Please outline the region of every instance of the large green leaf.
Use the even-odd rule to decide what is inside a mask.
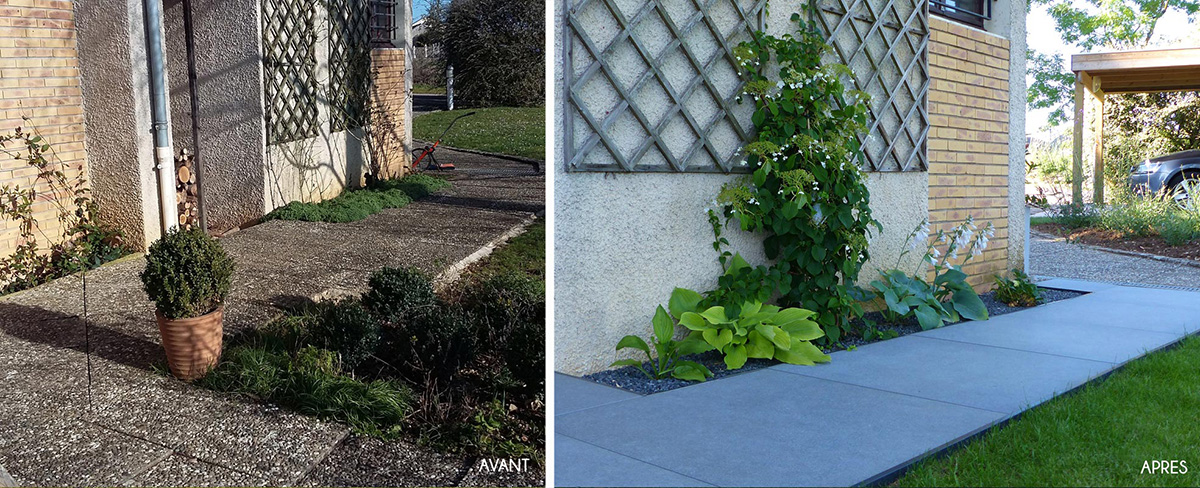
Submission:
[[[954,268],[949,268],[935,278],[935,284],[952,283],[966,282],[967,276],[964,272]]]
[[[701,316],[711,324],[717,325],[731,322],[726,315],[724,307],[720,306],[714,306],[700,313]]]
[[[713,373],[705,366],[697,362],[684,360],[677,362],[671,374],[676,378],[687,381],[705,381],[707,377],[712,377]]]
[[[792,341],[809,341],[817,339],[825,335],[819,324],[814,321],[808,320],[791,323],[785,330],[790,334]]]
[[[770,322],[781,326],[785,326],[796,321],[808,319],[816,313],[807,309],[797,308],[788,308],[778,311],[770,320]]]
[[[942,326],[942,321],[941,317],[934,309],[927,305],[923,304],[915,309],[915,314],[919,323],[923,330],[928,330]]]
[[[748,340],[746,345],[748,357],[764,359],[771,359],[774,355],[775,348],[773,343],[764,337],[758,332],[753,330],[748,333]]]
[[[679,324],[690,330],[697,331],[702,331],[714,328],[700,315],[693,312],[686,312],[686,313],[681,314]]]
[[[664,343],[673,339],[675,327],[673,321],[664,308],[660,305],[657,309],[652,321],[653,329],[657,342]]]
[[[793,344],[792,351],[800,354],[810,360],[817,363],[825,363],[831,360],[830,356],[821,351],[818,347],[808,342],[803,342],[799,343]]]
[[[671,315],[675,317],[679,317],[686,312],[695,312],[698,305],[703,299],[700,293],[692,290],[681,288],[675,288],[670,297],[668,305]]]
[[[711,345],[704,341],[701,333],[693,331],[688,337],[679,342],[677,347],[678,355],[683,356],[705,352],[713,349]]]
[[[777,349],[775,352],[775,359],[785,363],[799,365],[812,365],[815,363],[804,354],[799,351],[800,347],[795,350],[790,349],[786,350]]]
[[[953,295],[952,301],[954,304],[954,309],[963,317],[972,320],[988,320],[988,313],[985,305],[973,289],[967,288],[967,289],[956,291]]]
[[[619,351],[626,348],[633,348],[641,350],[648,354],[650,353],[650,349],[648,345],[644,340],[637,336],[631,335],[627,335],[620,340],[615,349]]]
[[[741,253],[735,253],[731,259],[728,267],[725,273],[727,275],[733,275],[743,269],[751,267],[745,259],[739,255]]]
[[[731,347],[726,350],[726,354],[724,359],[728,369],[740,369],[746,362],[748,357],[746,348],[743,344]]]
[[[717,329],[708,329],[703,331],[703,337],[706,342],[717,349],[721,349],[731,342],[733,334],[731,330],[727,329]]]
[[[641,361],[633,359],[625,359],[621,360],[615,361],[609,367],[624,366],[635,366],[639,367],[643,364]]]

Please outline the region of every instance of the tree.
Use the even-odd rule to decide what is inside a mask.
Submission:
[[[446,60],[454,69],[455,99],[466,106],[528,106],[544,104],[545,46],[545,3],[541,0],[451,0],[440,28]]]
[[[1200,0],[1033,0],[1032,5],[1046,5],[1048,13],[1055,21],[1055,29],[1066,43],[1075,44],[1084,51],[1142,49],[1154,44],[1156,40],[1158,21],[1169,13],[1187,15],[1190,24],[1200,10]],[[1054,125],[1065,121],[1073,95],[1074,75],[1063,69],[1063,59],[1061,55],[1042,54],[1031,48],[1027,53],[1031,75],[1035,78],[1029,88],[1028,103],[1030,108],[1053,108],[1049,122]]]

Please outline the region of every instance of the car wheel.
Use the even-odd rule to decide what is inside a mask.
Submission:
[[[1182,208],[1192,208],[1196,205],[1200,205],[1200,172],[1193,172],[1185,172],[1180,180],[1171,186],[1171,195],[1175,202]]]

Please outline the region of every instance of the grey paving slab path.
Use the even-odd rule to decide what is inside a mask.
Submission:
[[[145,259],[134,256],[87,273],[87,297],[90,337],[84,337],[82,281],[78,275],[0,298],[0,463],[20,485],[250,486],[255,485],[369,485],[542,484],[543,474],[534,471],[521,478],[497,478],[476,472],[474,459],[431,452],[403,442],[384,443],[352,436],[345,426],[189,386],[151,370],[165,361],[153,315],[153,305],[146,299],[138,277]],[[544,208],[544,178],[504,160],[494,161],[467,155],[453,161],[462,167],[485,169],[454,174],[454,188],[403,208],[384,211],[360,222],[341,224],[272,221],[225,236],[221,241],[238,265],[226,311],[226,333],[264,323],[285,305],[333,291],[363,289],[370,272],[384,266],[411,265],[435,274]],[[90,340],[92,354],[90,399],[85,344]],[[488,169],[510,167],[504,175],[489,174]]]
[[[809,367],[782,365],[647,396],[633,395],[573,377],[556,376],[556,485],[561,486],[669,486],[710,484],[720,486],[842,486],[874,481],[904,466],[967,439],[1011,417],[1114,370],[1129,361],[1172,344],[1200,329],[1200,292],[1127,287],[1062,279],[1047,282],[1061,288],[1091,291],[1087,295],[997,317],[988,321],[963,323],[833,353],[831,363]]]

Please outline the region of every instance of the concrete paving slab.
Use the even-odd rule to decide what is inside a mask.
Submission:
[[[1085,280],[1062,278],[1051,278],[1047,280],[1037,282],[1036,284],[1042,287],[1083,292],[1088,293],[1115,287],[1116,285],[1108,283],[1089,281]]]
[[[171,454],[147,470],[124,482],[124,486],[174,486],[205,487],[268,486],[268,482],[264,479],[178,454]]]
[[[1010,415],[1043,402],[1111,369],[1114,363],[1077,359],[1003,348],[923,338],[916,334],[858,347],[855,351],[834,352],[830,363],[813,366],[780,365],[770,368],[779,371],[977,408]]]
[[[587,380],[559,373],[556,373],[554,382],[555,394],[555,412],[556,416],[598,406],[642,397],[641,395],[600,384]]]
[[[1085,317],[1076,322],[1048,321],[1033,320],[1030,316],[1003,315],[987,321],[968,322],[919,333],[920,337],[955,341],[1120,364],[1176,341],[1180,338],[1179,334],[1101,325],[1091,322]]]
[[[942,445],[975,432],[1003,418],[1003,414],[767,369],[627,401],[620,402],[555,417],[557,433],[715,485],[738,486],[851,485],[904,463]],[[570,464],[558,457],[555,475],[577,484],[604,485],[609,481],[595,476],[602,467],[582,456]]]
[[[1124,286],[1105,290],[1096,296],[1116,302],[1153,307],[1167,307],[1187,310],[1196,312],[1200,312],[1200,292],[1175,289]]]
[[[429,452],[403,442],[383,442],[377,439],[355,436],[351,436],[337,446],[330,452],[300,480],[288,484],[301,486],[454,486],[468,467],[465,461],[458,457]]]
[[[554,485],[561,487],[590,486],[632,487],[715,486],[708,483],[605,449],[562,435],[555,435],[555,451],[556,467]]]
[[[0,459],[0,464],[4,465],[19,485],[70,486],[96,486],[115,485],[146,468],[169,453],[168,449],[148,442],[108,430],[79,419],[58,417],[45,419],[26,420],[17,425],[7,420],[0,420]]]
[[[1135,329],[1175,334],[1179,336],[1200,330],[1200,304],[1192,304],[1182,300],[1151,301],[1136,289],[1123,287],[1097,292],[1071,299],[1051,303],[1014,314],[1012,318],[1037,323],[1082,323]],[[1166,292],[1172,290],[1148,290]]]

